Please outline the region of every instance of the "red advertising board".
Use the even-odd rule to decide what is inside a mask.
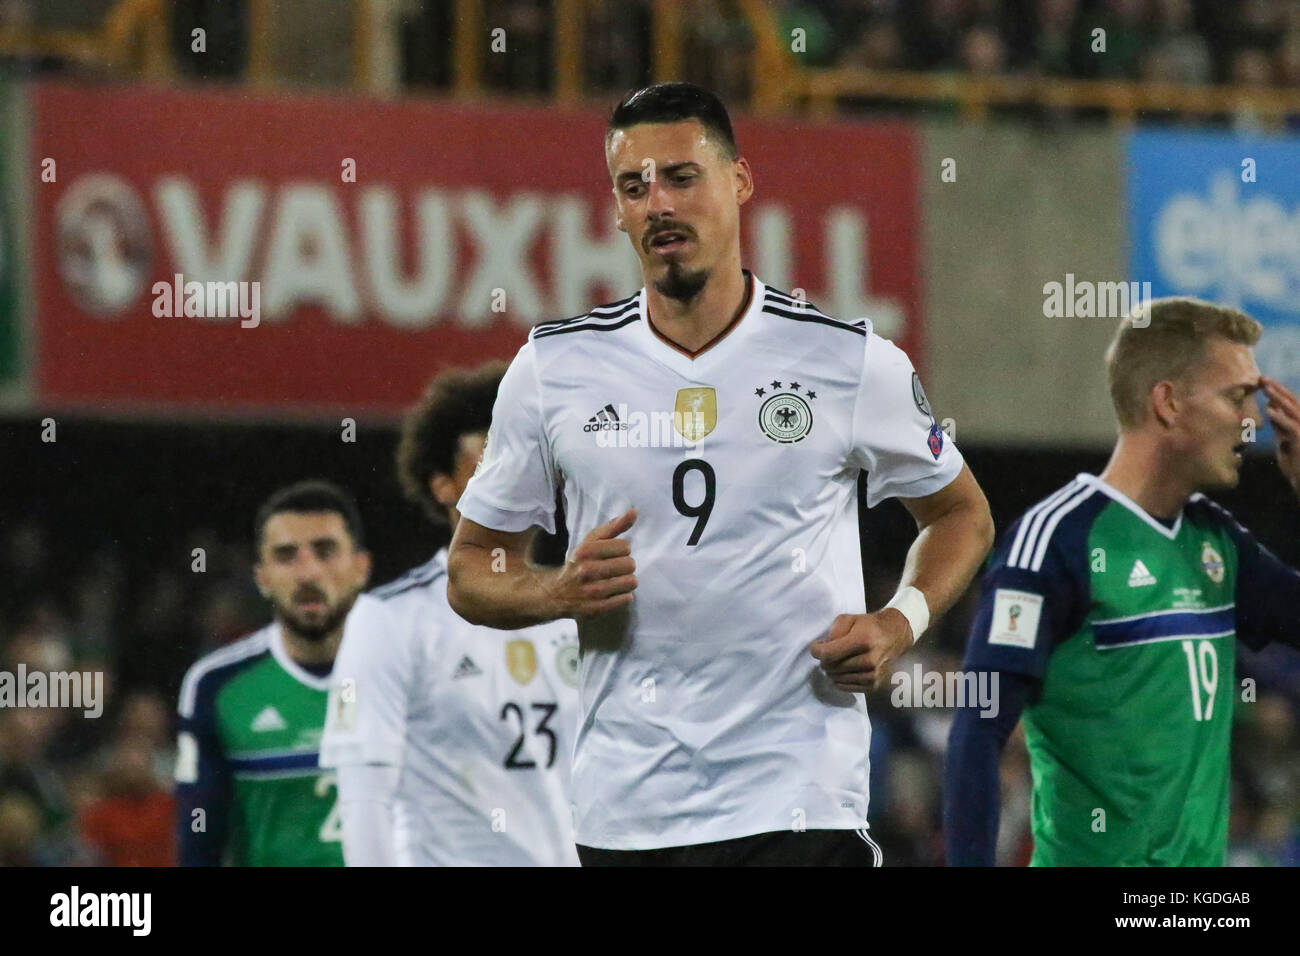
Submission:
[[[439,369],[513,355],[533,323],[569,316],[632,293],[642,284],[635,255],[613,222],[612,197],[602,149],[604,117],[600,112],[298,96],[251,97],[241,92],[38,84],[32,94],[33,255],[39,400],[47,404],[129,410],[387,416],[402,410]],[[866,315],[921,361],[916,137],[905,124],[819,125],[737,119],[739,146],[754,168],[757,192],[742,215],[745,264],[767,282],[790,292],[800,288],[822,310],[845,318]]]

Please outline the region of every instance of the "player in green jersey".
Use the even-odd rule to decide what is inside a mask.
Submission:
[[[334,774],[318,768],[318,748],[325,720],[330,671],[349,615],[368,597],[357,598],[370,573],[370,556],[363,548],[359,511],[350,496],[326,482],[301,482],[274,493],[260,509],[256,521],[258,587],[273,607],[274,621],[262,630],[199,659],[184,677],[179,704],[180,728],[176,774],[181,865],[342,866],[343,859]]]
[[[1273,640],[1300,645],[1300,574],[1280,561],[1202,492],[1236,486],[1244,447],[1259,420],[1257,393],[1263,393],[1277,436],[1277,464],[1293,488],[1300,492],[1300,399],[1278,382],[1261,375],[1251,352],[1262,330],[1256,321],[1235,310],[1185,298],[1158,300],[1123,321],[1106,357],[1120,437],[1101,476],[1082,475],[1033,507],[1004,534],[985,574],[980,608],[972,625],[964,667],[998,677],[999,708],[987,718],[971,707],[959,708],[949,739],[944,818],[949,863],[992,866],[998,826],[998,753],[1022,716],[1033,776],[1033,865],[1223,865],[1227,842],[1230,734],[1236,693],[1235,652],[1237,639],[1256,649]]]

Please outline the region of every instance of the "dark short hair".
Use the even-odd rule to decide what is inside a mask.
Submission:
[[[644,87],[628,93],[615,108],[608,122],[605,140],[607,146],[615,132],[642,123],[668,123],[697,119],[725,158],[734,161],[739,155],[730,119],[725,107],[715,93],[694,84],[683,82],[667,82]]]
[[[333,483],[322,480],[306,480],[281,488],[270,495],[259,509],[255,520],[254,539],[257,555],[259,559],[266,525],[273,516],[283,513],[299,514],[325,512],[338,514],[342,519],[355,547],[359,550],[364,548],[362,521],[356,502],[348,493]]]
[[[407,499],[420,506],[435,524],[446,525],[449,519],[445,509],[434,497],[429,486],[430,480],[436,474],[454,474],[462,435],[488,431],[499,386],[506,369],[506,362],[492,361],[471,369],[452,369],[437,376],[429,383],[419,401],[408,413],[403,423],[396,455],[397,472],[403,492]]]

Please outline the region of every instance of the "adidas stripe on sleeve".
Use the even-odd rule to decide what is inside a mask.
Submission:
[[[1086,533],[1086,523],[1066,520],[1092,495],[1092,488],[1076,480],[1034,506],[1003,534],[984,574],[979,605],[971,625],[965,668],[978,671],[1006,671],[1042,679],[1054,646],[1077,629],[1085,613],[1088,588],[1086,553],[1079,535]],[[1016,619],[1014,635],[1008,629],[1013,607]]]

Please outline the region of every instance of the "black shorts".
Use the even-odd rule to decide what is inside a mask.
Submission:
[[[866,830],[845,829],[771,832],[716,842],[646,850],[607,850],[578,845],[577,851],[582,866],[620,866],[645,867],[670,866],[882,866],[883,855]]]

